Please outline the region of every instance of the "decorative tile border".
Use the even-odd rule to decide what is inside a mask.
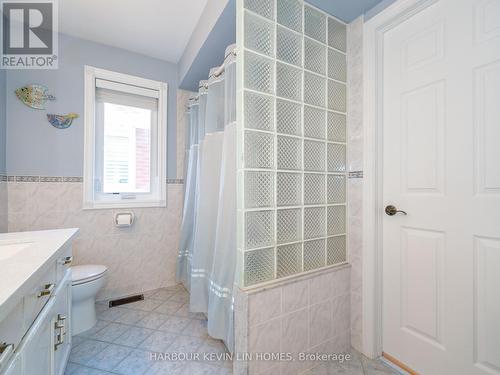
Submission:
[[[171,179],[167,178],[166,183],[169,184],[183,184],[184,182],[184,180],[182,179]]]
[[[64,182],[68,182],[70,183],[75,182],[82,183],[83,181],[83,177],[62,177],[62,181]]]
[[[61,182],[68,183],[83,183],[83,177],[79,177],[75,176],[71,177],[53,176],[17,176],[9,175],[11,176],[4,175],[0,175],[0,182],[21,182],[25,183],[34,182],[44,182],[57,183]],[[182,184],[184,183],[183,179],[168,179],[167,177],[166,182],[168,184]]]
[[[363,171],[352,171],[350,172],[349,173],[348,178],[363,178]]]

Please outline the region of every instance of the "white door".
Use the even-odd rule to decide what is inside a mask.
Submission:
[[[383,206],[393,205],[408,214],[383,215],[383,351],[421,374],[451,375],[500,374],[500,0],[439,0],[395,26],[385,34],[383,45]]]

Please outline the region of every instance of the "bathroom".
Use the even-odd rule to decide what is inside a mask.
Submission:
[[[139,4],[130,0],[38,1],[3,0],[0,71],[0,375],[285,374],[437,374],[500,374],[500,290],[500,168],[498,164],[500,72],[500,0],[150,0]]]

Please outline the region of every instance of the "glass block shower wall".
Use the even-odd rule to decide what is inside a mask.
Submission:
[[[346,219],[346,24],[299,0],[238,0],[238,7],[238,117],[239,130],[238,141],[239,163],[238,219],[239,223],[238,243],[240,286],[250,286],[345,262],[347,258]]]

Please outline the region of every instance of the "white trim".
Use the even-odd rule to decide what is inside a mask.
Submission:
[[[363,194],[363,248],[362,255],[363,263],[362,282],[363,294],[362,299],[363,313],[363,353],[369,357],[374,358],[382,355],[382,244],[381,240],[382,228],[382,213],[383,143],[383,115],[381,109],[382,105],[383,81],[383,39],[385,33],[412,16],[440,0],[399,0],[369,20],[364,24],[363,37],[363,67],[364,94],[363,115],[364,142],[363,153],[364,171]]]
[[[165,207],[167,200],[166,173],[167,139],[167,103],[168,87],[167,83],[146,79],[139,77],[105,70],[85,65],[84,72],[84,121],[85,125],[84,142],[83,209],[135,208],[140,207]],[[158,158],[156,176],[153,176],[159,185],[159,200],[142,200],[106,202],[94,200],[94,186],[95,138],[95,93],[97,78],[118,83],[125,82],[129,85],[137,86],[138,92],[149,92],[153,90],[157,92],[158,102],[158,119],[157,142]]]

